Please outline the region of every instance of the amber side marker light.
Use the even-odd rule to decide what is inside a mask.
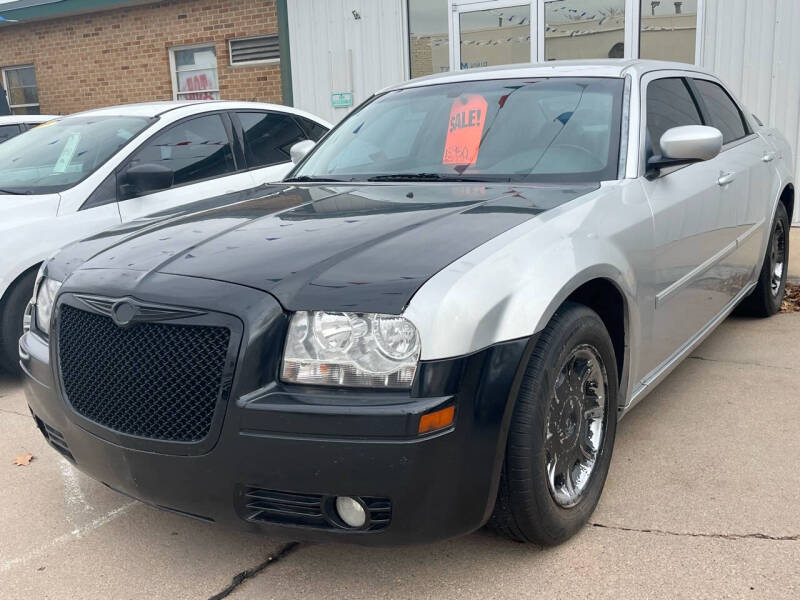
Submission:
[[[451,405],[443,409],[430,413],[426,414],[421,417],[419,422],[418,433],[421,434],[445,428],[452,424],[454,420],[455,406]]]

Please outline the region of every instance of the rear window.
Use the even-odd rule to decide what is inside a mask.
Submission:
[[[313,141],[317,141],[323,137],[329,130],[327,127],[309,119],[301,117],[295,117],[301,125],[306,133],[307,137]]]
[[[237,112],[238,116],[242,125],[247,163],[249,167],[263,167],[282,163],[290,161],[290,150],[291,146],[307,137],[295,120],[289,115],[278,113],[254,112]]]
[[[694,83],[703,101],[711,119],[710,125],[720,130],[723,135],[723,143],[727,144],[740,139],[748,135],[748,130],[741,112],[733,100],[721,86],[711,81],[695,79]]]

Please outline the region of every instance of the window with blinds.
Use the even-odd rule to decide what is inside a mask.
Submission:
[[[236,65],[259,62],[278,61],[280,58],[280,52],[278,35],[269,35],[242,39],[235,39],[229,40],[230,59],[231,65]]]

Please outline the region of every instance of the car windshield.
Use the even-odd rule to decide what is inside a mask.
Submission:
[[[59,192],[71,187],[87,177],[151,123],[152,119],[137,117],[109,116],[73,116],[41,125],[0,145],[0,194],[39,194]]]
[[[290,177],[295,180],[446,181],[450,180],[501,181],[582,182],[617,179],[620,139],[623,80],[618,78],[558,78],[472,81],[441,84],[391,91],[376,98],[351,115],[322,142]]]

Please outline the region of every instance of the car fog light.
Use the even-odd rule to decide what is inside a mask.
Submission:
[[[363,527],[366,522],[366,512],[364,506],[357,500],[351,497],[337,497],[335,505],[338,515],[344,523],[351,527],[358,528]]]

